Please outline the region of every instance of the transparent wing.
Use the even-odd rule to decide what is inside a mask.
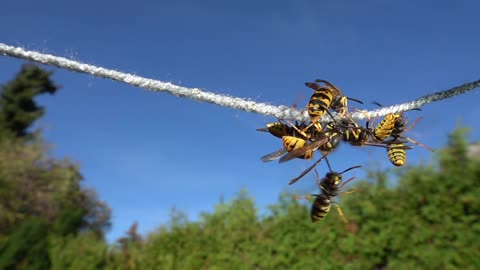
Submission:
[[[279,158],[286,153],[287,153],[287,150],[284,148],[282,148],[276,151],[261,157],[261,161],[265,162],[269,162],[275,160]]]
[[[326,137],[320,140],[316,141],[315,141],[307,145],[300,148],[295,149],[291,151],[287,154],[282,157],[279,162],[282,163],[304,155],[307,151],[314,151],[327,142],[329,138],[327,137]]]
[[[288,183],[290,185],[294,184],[296,182],[307,174],[313,169],[324,159],[325,159],[328,154],[329,153],[323,153],[322,152],[323,156],[309,167],[298,176],[290,180]]]

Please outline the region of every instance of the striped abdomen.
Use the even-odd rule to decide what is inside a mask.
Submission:
[[[374,130],[374,134],[373,139],[378,142],[384,141],[386,139],[391,135],[396,123],[398,119],[398,114],[395,114],[391,113],[386,115],[385,116],[379,124],[377,124]]]
[[[276,137],[281,138],[284,136],[291,135],[293,135],[293,128],[292,128],[285,124],[280,122],[273,122],[275,123],[270,123],[265,126],[268,128],[266,128],[269,133]]]
[[[353,127],[343,133],[343,137],[342,135],[343,140],[348,142],[352,145],[356,146],[360,146],[363,145],[368,142],[370,134],[371,134],[369,131],[363,128],[359,127]]]
[[[338,133],[334,131],[329,131],[324,133],[326,137],[327,135],[329,140],[318,148],[322,151],[329,152],[334,150],[338,145],[342,138],[341,134]]]
[[[399,147],[403,147],[404,145],[405,144],[395,143],[391,143],[393,144],[389,144],[389,148],[387,148],[387,154],[389,159],[393,165],[398,166],[403,166],[406,162],[406,151],[404,148],[397,148]]]
[[[314,223],[320,220],[326,216],[330,210],[331,208],[332,203],[330,199],[326,196],[322,194],[317,194],[319,195],[313,195],[316,197],[312,205],[311,210],[311,219]]]
[[[307,109],[308,107],[308,113],[310,117],[312,122],[317,122],[326,112],[330,107],[334,97],[334,92],[330,88],[322,87],[315,91],[311,97],[308,104]]]
[[[282,139],[284,148],[289,152],[290,152],[296,149],[303,147],[307,145],[307,141],[293,136],[283,136]],[[302,156],[298,156],[298,158],[303,159],[312,159],[313,157],[313,150],[307,150]]]

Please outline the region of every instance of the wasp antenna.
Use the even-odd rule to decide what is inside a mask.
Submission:
[[[385,107],[383,105],[376,101],[373,101],[372,104],[374,104],[380,107]]]
[[[363,102],[358,99],[353,98],[349,97],[346,98],[349,100],[351,100],[361,104],[365,104]]]
[[[338,174],[342,174],[348,171],[358,168],[363,167],[360,165],[356,165],[358,166],[354,166],[347,169],[340,173]]]
[[[314,169],[316,176],[316,184],[321,187],[320,182],[321,184],[321,178],[317,170],[315,169]]]
[[[328,167],[331,173],[332,172],[333,174],[333,169],[332,171],[331,166],[329,162],[327,157],[325,155],[325,159]]]
[[[324,109],[327,114],[332,118],[333,122],[337,123],[337,122],[334,116],[329,112],[328,108],[326,108],[323,106],[322,105],[322,109]]]

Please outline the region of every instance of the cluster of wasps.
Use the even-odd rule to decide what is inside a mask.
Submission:
[[[408,142],[421,146],[431,151],[432,149],[406,136],[405,133],[417,124],[421,117],[408,126],[408,119],[403,117],[403,113],[390,113],[386,115],[375,125],[376,119],[371,120],[367,112],[362,110],[356,109],[366,115],[367,119],[365,126],[360,125],[352,118],[348,108],[348,99],[363,104],[360,100],[342,95],[342,91],[331,83],[325,80],[318,79],[313,82],[306,82],[306,86],[314,90],[306,108],[310,119],[310,122],[291,122],[283,120],[267,124],[265,128],[260,128],[256,131],[267,132],[278,138],[282,139],[283,147],[276,151],[261,157],[262,162],[267,162],[279,159],[279,162],[285,162],[296,158],[308,160],[312,159],[315,151],[319,151],[322,155],[319,159],[299,175],[289,181],[290,185],[296,182],[316,167],[325,158],[330,171],[321,180],[316,169],[317,179],[317,184],[321,190],[321,194],[311,195],[315,197],[311,210],[311,218],[314,223],[321,220],[329,211],[333,203],[336,207],[345,224],[346,220],[341,210],[331,199],[340,194],[341,188],[353,178],[342,184],[342,173],[361,166],[351,167],[340,173],[332,171],[327,157],[342,141],[354,146],[372,146],[385,148],[390,162],[396,166],[403,166],[406,162],[406,150],[414,148]],[[323,124],[320,121],[327,113],[332,120]],[[338,116],[337,121],[331,112],[335,112]],[[377,102],[374,102],[377,106],[383,106]]]

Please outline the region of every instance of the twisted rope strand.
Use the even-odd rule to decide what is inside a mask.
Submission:
[[[389,113],[401,112],[411,110],[420,107],[429,103],[439,101],[445,99],[468,92],[480,86],[480,80],[475,81],[467,83],[447,90],[441,91],[423,96],[415,100],[401,104],[395,105],[388,107],[378,109],[368,112],[370,117],[384,116]],[[363,117],[358,117],[354,119],[360,120],[365,118],[364,114]]]
[[[308,113],[299,111],[287,106],[275,106],[264,103],[258,103],[252,100],[204,91],[198,88],[189,88],[176,85],[131,74],[70,60],[66,58],[38,52],[25,50],[20,47],[15,47],[0,43],[0,54],[8,56],[32,61],[65,69],[72,71],[84,73],[92,75],[96,77],[105,78],[125,83],[152,91],[157,92],[164,91],[180,97],[187,97],[199,101],[211,103],[230,108],[272,116],[279,119],[285,119],[303,121],[309,120]],[[448,98],[465,93],[475,88],[480,86],[480,79],[448,90],[427,95],[410,102],[405,103],[382,108],[368,112],[370,117],[383,116],[387,114],[405,111],[420,107],[426,104]],[[362,120],[366,118],[365,114],[356,111],[351,117],[356,120]],[[324,116],[322,122],[329,120],[329,116]]]

